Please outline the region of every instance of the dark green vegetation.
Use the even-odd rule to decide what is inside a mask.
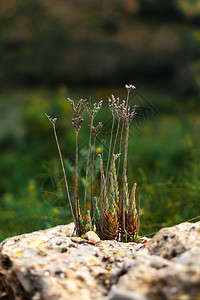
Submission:
[[[73,176],[74,172],[75,137],[71,121],[71,108],[66,100],[69,93],[63,88],[56,92],[48,91],[11,92],[2,94],[1,111],[1,158],[0,166],[1,176],[0,227],[1,239],[16,234],[44,228],[58,224],[63,224],[72,220],[64,189],[63,177],[51,126],[44,114],[45,112],[58,117],[57,130],[64,156],[71,194],[73,192],[74,180]],[[152,232],[163,226],[175,224],[200,214],[200,193],[199,189],[200,167],[199,155],[200,143],[199,139],[200,125],[199,109],[191,99],[183,103],[179,99],[175,100],[168,95],[156,95],[152,92],[146,92],[145,95],[152,104],[158,109],[159,113],[154,119],[144,120],[137,129],[131,126],[130,133],[128,168],[128,180],[130,184],[137,182],[137,191],[141,196],[141,226],[140,235]],[[88,133],[89,118],[85,114],[85,120],[81,129],[80,142],[79,183],[80,189],[84,190],[88,142],[89,131]],[[107,121],[111,114],[102,109],[99,113],[98,118],[104,125]],[[92,99],[105,99],[104,94],[109,92],[102,89],[92,93]],[[69,92],[74,99],[79,99],[80,95],[89,98],[89,93],[83,90],[78,93]],[[112,88],[109,93],[125,96],[124,89],[116,91]],[[96,156],[94,176],[98,176],[99,168],[99,160]],[[100,144],[96,142],[97,151],[99,151]]]
[[[74,172],[75,138],[71,122],[71,109],[65,98],[69,97],[78,101],[81,97],[89,99],[92,95],[92,101],[107,100],[108,95],[125,97],[124,89],[117,89],[128,83],[133,83],[144,95],[148,102],[154,106],[156,116],[148,116],[135,128],[131,125],[130,132],[128,171],[128,180],[130,185],[137,181],[137,193],[141,195],[141,222],[140,235],[156,231],[159,227],[175,224],[200,214],[199,200],[200,158],[200,110],[199,105],[200,71],[200,15],[199,0],[112,0],[106,1],[54,0],[13,0],[0,2],[0,175],[0,239],[17,234],[45,228],[58,224],[63,224],[72,220],[65,193],[62,172],[51,127],[44,114],[45,113],[58,118],[57,125],[58,134],[63,152],[71,193],[74,186]],[[85,117],[79,138],[80,143],[79,184],[80,194],[84,192],[89,118]],[[102,109],[98,118],[108,129],[111,125],[110,114]],[[94,175],[98,180],[99,160],[96,156]],[[96,145],[98,153],[100,145],[98,140]],[[137,103],[138,96],[132,99]],[[105,129],[104,138],[108,136]],[[94,189],[98,190],[98,182]]]
[[[192,64],[197,61],[200,49],[199,42],[199,19],[200,11],[198,1],[182,0],[120,0],[98,1],[88,0],[84,1],[76,0],[56,1],[48,0],[44,1],[40,0],[15,0],[0,2],[0,87],[11,86],[44,85],[53,87],[63,82],[69,85],[108,85],[119,85],[134,80],[135,86],[140,81],[149,83],[149,78],[156,80],[156,87],[160,84],[167,85],[181,95],[187,95],[195,90],[194,83],[192,79],[193,73],[199,73],[199,64]]]

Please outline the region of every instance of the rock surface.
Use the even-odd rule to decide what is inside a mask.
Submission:
[[[114,241],[100,241],[90,242],[95,237],[91,232],[87,241],[80,238],[71,238],[73,231],[73,224],[63,225],[50,229],[22,235],[7,239],[0,244],[0,299],[31,299],[35,300],[44,299],[60,300],[87,299],[129,300],[168,299],[173,300],[200,299],[200,222],[195,223],[185,223],[169,228],[162,229],[151,239],[144,240],[142,244],[128,243],[122,243]]]

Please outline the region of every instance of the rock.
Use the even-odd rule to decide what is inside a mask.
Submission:
[[[200,222],[194,223],[188,223],[186,222],[170,228],[164,228],[160,230],[148,244],[147,248],[149,249],[150,253],[161,256],[168,259],[171,259],[180,255],[186,251],[199,252],[200,242]]]
[[[164,299],[174,300],[181,299],[199,299],[200,291],[200,226],[200,222],[194,223],[196,224],[185,223],[169,228],[165,228],[159,231],[147,244],[146,248],[147,252],[142,255],[139,250],[135,255],[134,262],[127,272],[127,273],[120,277],[114,291],[112,289],[109,296],[112,300],[115,295],[117,299],[118,294],[126,296],[129,291],[128,297],[133,297],[129,299],[137,299],[138,292],[142,294],[141,299]]]
[[[85,234],[86,240],[87,238],[90,243],[91,241],[91,244],[97,244],[95,243],[100,242],[100,239],[98,235],[93,231],[89,231]]]
[[[200,292],[200,222],[195,223],[185,223],[169,228],[163,228],[151,239],[142,239],[141,244],[129,243],[122,243],[114,241],[100,241],[94,232],[88,232],[86,236],[88,240],[71,236],[74,228],[73,224],[58,226],[54,228],[7,239],[0,244],[0,299],[46,299],[50,300],[99,299],[115,300],[119,299],[132,300],[187,299],[198,299]]]
[[[87,242],[86,241],[86,240],[80,237],[73,237],[71,238],[72,242],[74,242],[80,244]]]
[[[138,292],[122,291],[113,286],[111,289],[108,299],[109,300],[140,300],[148,300],[142,293]]]

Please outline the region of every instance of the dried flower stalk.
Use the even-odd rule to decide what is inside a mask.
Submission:
[[[106,183],[108,183],[109,182],[108,177],[108,170],[110,161],[111,149],[112,145],[113,133],[115,121],[115,113],[114,104],[109,97],[109,107],[112,114],[112,119],[113,117],[112,123],[111,132],[110,136],[109,149],[107,161],[106,174]],[[107,187],[106,188],[107,190]]]
[[[127,94],[126,103],[128,107],[129,98],[130,94],[130,92],[133,90],[137,88],[135,86],[130,84],[128,86],[126,83],[125,87],[127,90]],[[124,123],[122,124],[121,133],[120,140],[119,153],[121,153],[122,147],[123,131],[124,127]],[[118,176],[120,165],[120,158],[119,158],[117,170],[117,178]]]
[[[84,202],[84,217],[86,214],[86,209],[87,191],[87,181],[89,166],[89,161],[91,150],[91,143],[92,133],[95,129],[93,125],[93,123],[94,119],[101,108],[103,102],[102,100],[97,104],[98,103],[94,103],[94,107],[92,111],[91,106],[91,98],[90,101],[90,106],[88,110],[88,111],[90,118],[90,130],[89,145],[88,156],[87,161],[85,185]],[[92,200],[93,200],[91,197],[91,215],[93,221],[93,204]],[[84,223],[84,235],[85,233],[85,227],[86,225],[84,221]]]
[[[69,192],[68,184],[66,174],[63,160],[62,155],[62,154],[59,143],[56,130],[56,123],[57,119],[56,118],[52,118],[46,114],[46,116],[49,120],[53,126],[54,135],[55,137],[56,143],[58,150],[61,163],[63,173],[64,177],[65,185],[67,193],[67,195],[71,211],[71,212],[75,226],[76,226],[76,231],[78,235],[78,226],[74,214],[72,206],[71,199]]]
[[[93,204],[93,181],[94,165],[95,153],[96,139],[99,134],[101,131],[103,127],[103,126],[102,122],[99,122],[96,128],[94,126],[93,129],[94,137],[93,150],[93,154],[91,166],[91,209],[92,225],[93,223],[94,218],[94,214],[93,209],[94,211]]]
[[[122,185],[122,189],[120,213],[121,236],[121,241],[123,238],[123,234],[125,234],[125,241],[127,241],[127,233],[125,227],[125,199],[126,187],[127,167],[127,160],[128,146],[129,130],[129,126],[132,122],[134,117],[136,114],[136,110],[137,106],[135,105],[132,110],[132,112],[130,106],[128,106],[128,98],[130,91],[128,88],[128,92],[127,101],[123,100],[121,104],[115,103],[114,107],[117,115],[121,120],[123,123],[125,127],[125,137],[124,158],[123,164]]]
[[[74,101],[68,98],[68,100],[71,105],[73,113],[72,123],[74,127],[76,138],[76,145],[75,164],[75,171],[74,190],[74,194],[75,210],[75,214],[77,223],[78,231],[78,236],[82,235],[81,234],[80,225],[80,215],[79,211],[80,211],[78,195],[78,135],[80,128],[81,130],[81,125],[84,120],[82,116],[82,114],[84,110],[87,106],[88,104],[86,99],[81,99],[78,103],[77,107],[75,109]]]

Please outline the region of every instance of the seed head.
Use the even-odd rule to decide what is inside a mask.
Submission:
[[[124,99],[121,104],[119,101],[119,99],[115,100],[114,96],[112,96],[112,100],[110,100],[110,104],[112,101],[112,104],[116,114],[121,120],[125,125],[126,126],[127,126],[132,123],[133,119],[136,114],[136,110],[138,106],[136,104],[131,111],[131,107],[128,105]]]
[[[101,108],[103,103],[103,102],[101,99],[97,104],[96,101],[93,105],[94,107],[95,108],[91,109],[91,103],[90,106],[87,110],[89,114],[90,118],[92,118],[94,121],[94,119]]]
[[[101,131],[103,127],[103,126],[102,122],[99,122],[96,128],[95,136],[96,135],[97,136]]]
[[[46,116],[52,124],[55,124],[57,120],[57,118],[52,118],[48,115],[45,113]]]
[[[85,108],[87,107],[88,103],[86,99],[80,99],[76,108],[75,109],[74,101],[68,98],[68,100],[71,105],[73,113],[72,123],[74,127],[76,133],[77,132],[80,130],[81,126],[81,125],[84,120],[82,116],[82,114]]]
[[[135,89],[137,88],[133,85],[129,84],[130,85],[126,84],[125,87],[127,90],[129,92]]]

